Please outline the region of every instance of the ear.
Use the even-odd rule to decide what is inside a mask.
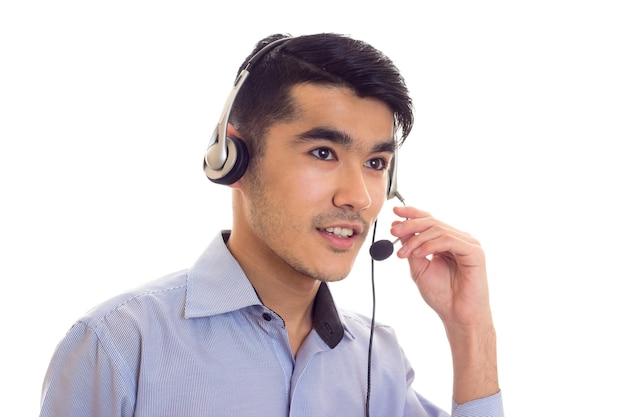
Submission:
[[[230,123],[228,123],[226,132],[227,136],[233,136],[241,139],[241,135],[240,135],[238,130]]]

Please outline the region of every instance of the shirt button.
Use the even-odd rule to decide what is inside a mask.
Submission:
[[[267,313],[263,313],[262,317],[263,317],[264,320],[268,321],[268,322],[272,320],[272,319],[271,315]]]

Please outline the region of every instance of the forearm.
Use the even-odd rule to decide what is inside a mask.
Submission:
[[[500,391],[497,368],[496,335],[493,323],[489,322],[469,328],[459,328],[452,326],[446,326],[446,330],[450,344],[452,355],[454,376],[453,381],[453,399],[458,404],[492,395]]]

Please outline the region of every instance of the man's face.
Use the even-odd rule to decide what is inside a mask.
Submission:
[[[309,277],[325,281],[337,281],[347,276],[372,224],[386,199],[388,179],[387,167],[394,154],[393,125],[393,114],[387,105],[375,99],[358,97],[348,88],[307,85],[298,85],[292,89],[296,110],[294,119],[272,125],[266,134],[264,150],[245,175],[241,188],[245,197],[245,209],[247,223],[249,250],[255,250],[276,266],[283,266]]]

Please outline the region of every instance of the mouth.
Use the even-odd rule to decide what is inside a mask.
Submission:
[[[315,228],[325,247],[336,253],[353,253],[360,248],[368,229],[368,223],[357,213],[332,213],[328,214],[321,214],[312,218],[312,227]]]
[[[332,250],[336,252],[343,252],[350,251],[355,248],[363,229],[358,226],[345,224],[343,225],[336,225],[318,228],[317,230]]]
[[[344,238],[344,239],[352,237],[356,232],[355,230],[351,228],[341,227],[330,227],[323,229],[319,229],[324,231],[329,234],[330,234],[339,238]]]

